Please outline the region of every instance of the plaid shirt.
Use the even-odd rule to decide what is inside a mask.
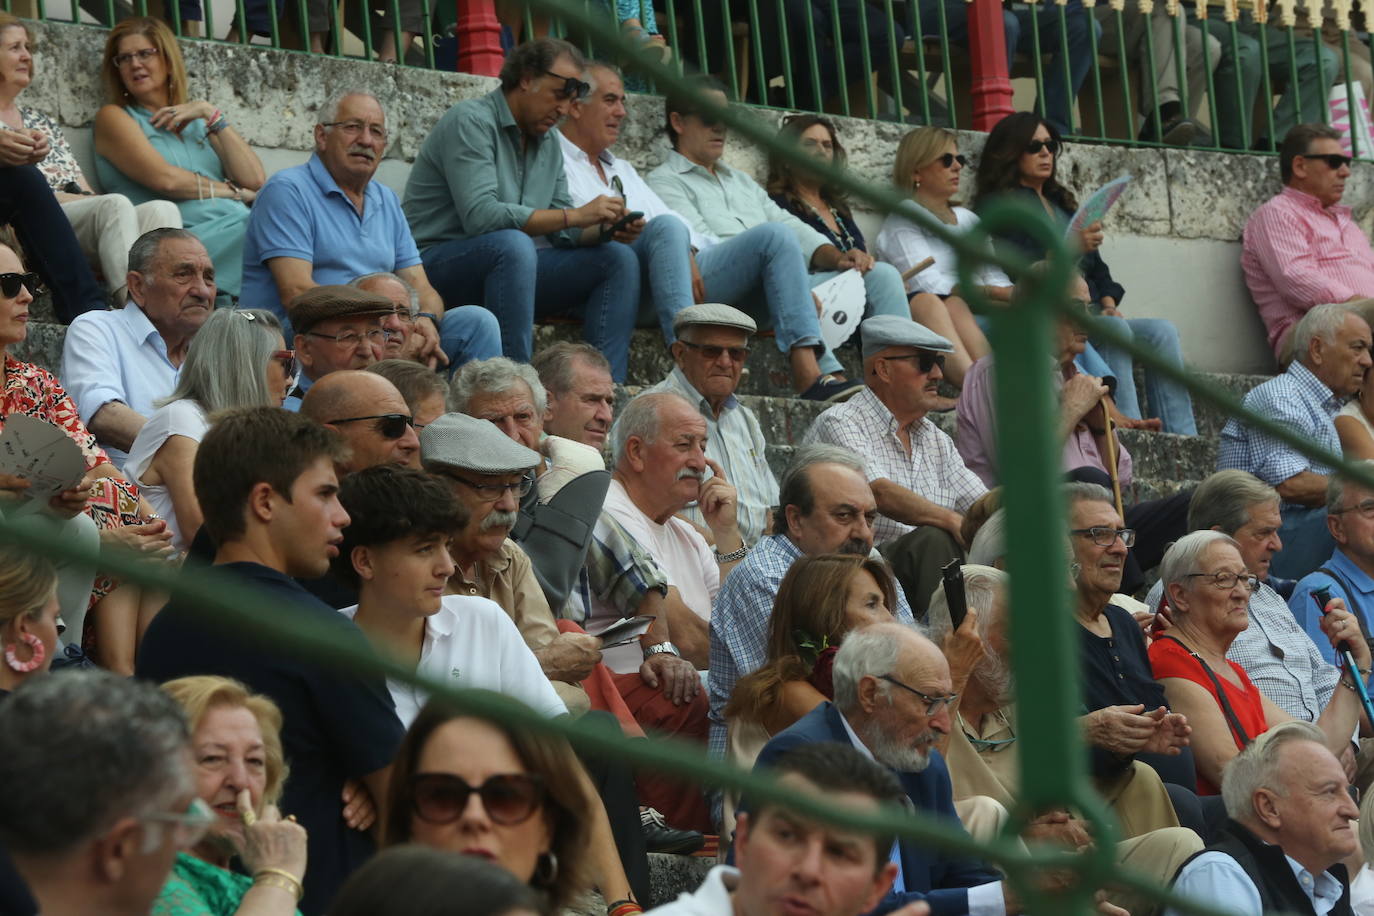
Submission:
[[[1252,389],[1244,399],[1244,406],[1262,416],[1280,423],[1312,443],[1339,455],[1341,448],[1333,420],[1343,402],[1303,364],[1295,359],[1284,373]],[[1331,467],[1313,462],[1286,445],[1231,418],[1222,430],[1217,469],[1241,469],[1274,486],[1304,471],[1330,475]]]
[[[803,444],[819,442],[840,446],[857,454],[865,460],[870,481],[885,478],[944,508],[963,513],[988,490],[979,477],[965,466],[951,438],[925,417],[910,426],[910,455],[898,436],[898,423],[892,413],[870,389],[866,388],[847,402],[830,408],[819,416],[806,433]],[[913,527],[879,514],[874,526],[874,542],[885,542],[912,531]]]
[[[804,554],[786,535],[771,535],[763,538],[726,578],[715,600],[709,623],[709,675],[706,680],[710,710],[710,753],[717,758],[724,759],[727,745],[724,712],[738,679],[762,666],[768,658],[768,626],[779,584],[794,561]],[[897,599],[896,618],[915,627],[915,621],[900,585],[895,583]]]
[[[634,616],[643,597],[652,589],[666,596],[668,585],[667,578],[657,563],[625,530],[611,514],[603,510],[598,517],[578,581],[559,616],[582,624],[587,618],[596,598],[619,609],[624,616]]]

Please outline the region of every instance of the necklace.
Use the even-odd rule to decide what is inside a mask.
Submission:
[[[842,251],[847,251],[855,247],[855,241],[837,210],[833,206],[825,204],[837,228],[837,232],[831,232],[821,212],[815,205],[799,196],[799,200],[811,210],[826,228],[826,233],[836,242],[836,246]]]

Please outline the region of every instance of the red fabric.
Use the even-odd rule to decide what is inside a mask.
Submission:
[[[707,720],[708,706],[704,690],[700,690],[690,703],[678,707],[664,697],[661,688],[650,688],[637,672],[613,675],[622,697],[651,739],[656,733],[696,743],[704,750],[706,746],[708,726]],[[708,808],[699,786],[660,774],[641,770],[636,772],[636,783],[641,804],[658,809],[669,826],[709,833],[713,831]]]
[[[1148,651],[1154,676],[1157,680],[1172,677],[1184,679],[1198,684],[1208,691],[1221,711],[1222,707],[1215,687],[1200,663],[1177,641],[1170,639],[1158,639],[1151,643]],[[1248,737],[1252,740],[1267,730],[1261,694],[1240,666],[1228,660],[1228,664],[1244,686],[1243,690],[1236,687],[1220,674],[1214,671],[1238,720]],[[1218,795],[1220,789],[1199,775],[1197,782],[1198,795]],[[1232,728],[1232,736],[1238,749],[1243,746]]]
[[[609,712],[616,718],[627,737],[645,737],[644,733],[637,722],[633,713],[623,700],[614,680],[615,676],[606,665],[598,663],[587,678],[582,681],[581,685],[587,694],[592,709]],[[586,633],[581,626],[571,620],[557,619],[556,623],[560,632]]]

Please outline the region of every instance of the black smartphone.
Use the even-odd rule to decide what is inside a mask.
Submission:
[[[942,577],[946,602],[949,611],[952,627],[957,630],[962,624],[967,614],[967,608],[962,570],[962,561],[956,558],[942,568]]]
[[[640,219],[645,215],[642,211],[632,211],[622,216],[618,221],[610,226],[606,231],[606,235],[612,235],[622,230],[629,224]]]

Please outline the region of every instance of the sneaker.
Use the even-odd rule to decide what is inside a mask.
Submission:
[[[801,399],[829,403],[840,403],[846,401],[865,387],[861,381],[840,379],[831,373],[820,377],[807,389],[798,396]]]
[[[655,808],[643,808],[641,812],[641,825],[647,852],[683,855],[689,855],[700,849],[705,843],[705,836],[698,832],[673,828],[667,825],[663,817]]]

